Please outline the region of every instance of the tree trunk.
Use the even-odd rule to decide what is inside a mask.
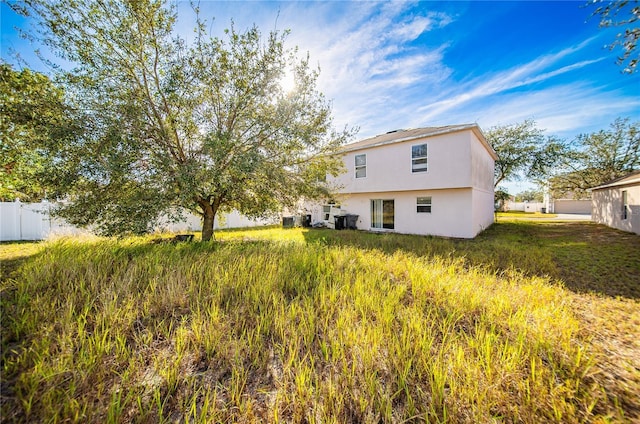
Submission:
[[[207,202],[203,202],[201,205],[203,209],[203,216],[202,237],[202,241],[209,241],[213,237],[214,231],[214,222],[215,216],[217,209]]]

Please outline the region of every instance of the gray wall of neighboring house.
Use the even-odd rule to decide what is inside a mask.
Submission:
[[[625,231],[640,234],[640,183],[639,185],[624,187],[612,187],[601,189],[593,190],[593,208],[592,221]],[[626,196],[626,207],[622,199]],[[626,195],[622,195],[625,191]]]
[[[516,211],[522,211],[532,213],[537,212],[541,212],[544,207],[546,213],[579,214],[586,214],[588,215],[592,213],[592,200],[580,200],[560,199],[550,202],[548,209],[545,202],[520,202],[506,201],[505,210]]]
[[[592,199],[584,200],[558,199],[553,202],[554,206],[553,213],[576,214],[592,214]]]

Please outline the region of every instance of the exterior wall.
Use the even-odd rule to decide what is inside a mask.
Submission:
[[[475,232],[474,237],[482,231],[490,226],[494,223],[494,170],[495,162],[489,153],[475,137],[474,133],[470,133],[471,138],[471,159],[472,191],[472,226],[471,231]]]
[[[343,155],[346,172],[328,183],[340,187],[336,200],[346,213],[359,215],[357,223],[358,229],[377,231],[390,231],[371,228],[371,199],[395,200],[395,225],[394,232],[401,233],[467,238],[472,238],[494,222],[494,159],[472,130],[456,132],[348,151]],[[412,173],[412,146],[427,143],[428,171]],[[355,178],[355,155],[366,154],[366,178]],[[432,196],[432,213],[417,213],[417,197]],[[322,205],[306,205],[306,212],[312,214],[312,224],[323,220]]]
[[[563,199],[559,199],[554,201],[554,213],[577,214],[592,214],[592,200],[579,200]]]
[[[433,190],[402,191],[367,193],[356,193],[342,198],[341,206],[346,213],[358,215],[357,228],[363,230],[409,234],[444,236],[445,237],[474,238],[482,229],[473,227],[484,221],[489,226],[488,217],[484,213],[477,216],[472,213],[474,194],[472,189],[464,188],[462,189]],[[372,199],[394,200],[394,230],[371,228],[371,203]],[[417,197],[431,196],[432,200],[432,213],[417,213]],[[322,210],[321,206],[312,206],[307,209],[312,213],[313,219],[317,216],[317,212]],[[477,201],[487,203],[486,195],[479,195]],[[491,210],[493,212],[493,196],[491,195]],[[491,211],[491,223],[493,222],[493,216]]]
[[[491,212],[493,215],[494,203],[494,174],[495,162],[493,158],[471,131],[469,132],[471,149],[471,187],[473,187],[491,193]]]
[[[632,232],[640,235],[640,185],[624,187],[616,187],[594,190],[592,200],[593,204],[592,221],[625,231]],[[627,190],[627,200],[628,204],[627,219],[622,220],[622,192]]]
[[[346,172],[336,178],[334,182],[341,187],[340,192],[347,193],[359,193],[468,187],[472,187],[471,144],[471,139],[475,137],[471,131],[464,131],[414,140],[383,145],[345,153],[344,157]],[[412,173],[412,146],[426,143],[428,147],[428,171]],[[366,178],[355,178],[355,155],[366,154]],[[493,180],[493,168],[491,168],[491,184]],[[477,143],[480,148],[485,149]]]
[[[473,188],[472,191],[472,205],[471,209],[472,217],[472,224],[471,231],[474,232],[473,237],[483,231],[494,223],[494,194],[493,190],[490,191],[477,189]]]

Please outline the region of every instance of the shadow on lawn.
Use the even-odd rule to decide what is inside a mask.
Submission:
[[[20,266],[25,261],[36,256],[41,253],[40,243],[32,241],[11,241],[0,243],[0,281],[10,278],[13,274]]]
[[[390,254],[399,250],[412,253],[418,256],[463,259],[467,266],[478,266],[498,273],[511,269],[517,269],[529,276],[539,276],[562,280],[566,288],[579,293],[591,292],[613,297],[640,299],[640,237],[592,223],[545,223],[512,222],[508,223],[496,223],[473,240],[405,235],[387,233],[381,234],[350,230],[338,231],[323,229],[312,229],[303,233],[307,243],[319,243],[338,246],[347,245],[365,249],[376,249]]]

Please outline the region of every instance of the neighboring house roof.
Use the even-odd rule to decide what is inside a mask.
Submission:
[[[591,188],[590,190],[599,190],[604,189],[621,186],[628,186],[633,185],[640,184],[640,170],[631,173],[627,175],[607,182],[599,186]]]
[[[480,128],[477,124],[463,124],[459,125],[454,125],[435,127],[430,127],[392,131],[343,146],[342,151],[347,152],[355,151],[363,149],[402,142],[420,139],[452,133],[469,130],[473,131],[485,148],[496,161],[498,158],[496,153],[486,140]]]

